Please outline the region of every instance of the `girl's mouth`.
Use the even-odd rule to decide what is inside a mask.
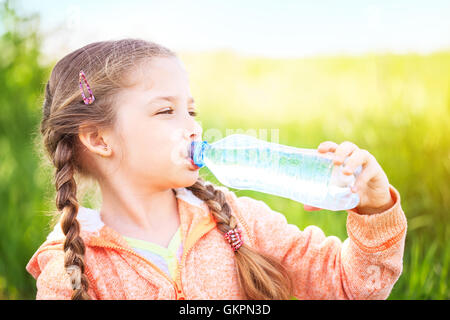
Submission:
[[[187,152],[186,159],[190,164],[192,169],[199,169],[199,168],[194,162],[191,155],[192,150],[191,149],[192,141],[188,144],[187,148]]]

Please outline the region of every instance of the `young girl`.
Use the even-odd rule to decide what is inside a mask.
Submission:
[[[226,188],[215,186],[199,178],[199,169],[187,160],[190,141],[201,141],[202,129],[196,121],[195,105],[190,93],[187,73],[176,54],[158,44],[138,39],[92,43],[67,55],[56,64],[46,85],[41,132],[46,152],[55,167],[56,207],[61,216],[60,221],[25,267],[37,281],[37,299],[289,299],[294,296],[300,299],[386,299],[402,271],[402,261],[407,224],[400,202],[400,197],[373,156],[350,142],[339,144],[324,141],[318,148],[319,152],[334,152],[336,165],[345,162],[346,172],[351,175],[360,164],[364,166],[355,184],[361,201],[358,207],[348,211],[347,228],[349,237],[343,242],[333,236],[326,237],[319,227],[309,226],[302,231],[287,222],[286,218],[263,202],[244,196],[238,197]],[[103,197],[99,211],[80,206],[77,197],[77,180],[93,178],[98,182]],[[305,210],[320,210],[306,205]]]

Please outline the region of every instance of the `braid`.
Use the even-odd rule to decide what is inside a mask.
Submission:
[[[246,299],[259,300],[263,300],[267,299],[274,300],[285,300],[290,299],[292,292],[292,282],[287,270],[273,258],[259,253],[244,243],[235,253],[240,285],[246,295]],[[200,177],[194,185],[187,188],[196,196],[205,202],[211,211],[216,221],[219,231],[223,234],[236,227],[237,223],[236,218],[232,216],[230,207],[226,200],[225,195],[221,190],[215,189],[212,184],[206,184]]]
[[[74,168],[72,156],[73,150],[73,144],[70,137],[66,135],[58,142],[54,157],[54,164],[56,168],[55,180],[55,184],[57,192],[56,201],[56,206],[58,211],[62,212],[61,226],[62,230],[65,235],[64,250],[65,251],[64,264],[66,270],[70,277],[73,289],[72,300],[89,300],[88,289],[88,281],[84,271],[84,263],[85,245],[80,235],[80,226],[76,218],[79,206],[76,196],[76,183],[74,177]]]

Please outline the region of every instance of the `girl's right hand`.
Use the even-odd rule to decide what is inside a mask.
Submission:
[[[320,153],[326,153],[328,152],[333,153],[333,163],[338,166],[336,155],[339,151],[343,156],[347,156],[350,150],[342,150],[345,148],[342,146],[330,141],[326,141],[321,143],[318,147],[317,151]],[[315,211],[322,210],[324,209],[320,208],[304,204],[304,210],[309,211]]]
[[[329,141],[325,141],[318,146],[318,153],[333,152],[333,164],[338,165],[344,164],[346,168],[342,171],[346,175],[351,175],[360,166],[362,166],[362,172],[359,173],[354,184],[351,189],[351,191],[358,194],[361,200],[356,208],[359,214],[372,214],[382,212],[391,207],[394,203],[391,196],[389,188],[389,182],[385,173],[374,157],[368,151],[359,149],[356,145],[350,142],[346,141],[340,144]],[[305,211],[316,211],[322,209],[304,204]]]

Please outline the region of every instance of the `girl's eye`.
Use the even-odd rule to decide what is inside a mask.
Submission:
[[[163,111],[161,112],[156,113],[158,114],[168,114],[166,113],[171,112],[174,110],[170,109],[168,110]]]
[[[170,112],[171,114],[173,111],[173,109],[169,109],[169,110],[162,111],[157,113],[158,114],[166,114]],[[194,117],[198,116],[198,113],[194,111],[192,111],[191,110],[190,115]]]

